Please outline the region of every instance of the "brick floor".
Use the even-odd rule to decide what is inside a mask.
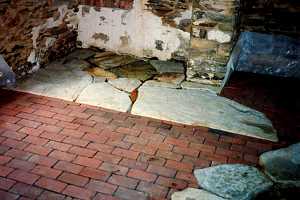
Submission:
[[[189,187],[196,187],[196,181],[192,174],[193,169],[206,167],[223,163],[244,163],[256,166],[258,155],[263,152],[283,145],[246,137],[211,130],[207,128],[187,126],[121,113],[90,106],[34,95],[8,91],[0,91],[0,196],[5,199],[27,198],[32,199],[62,199],[66,197],[85,199],[169,199],[172,192]]]

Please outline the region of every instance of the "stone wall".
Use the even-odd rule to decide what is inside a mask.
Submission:
[[[23,76],[36,70],[42,65],[52,58],[56,58],[63,55],[76,47],[76,40],[77,34],[70,23],[66,21],[67,16],[72,15],[72,11],[67,8],[66,2],[70,2],[72,1],[46,0],[12,0],[10,1],[0,1],[0,8],[2,8],[2,15],[0,15],[0,54],[3,54],[6,61],[11,66],[18,76]]]

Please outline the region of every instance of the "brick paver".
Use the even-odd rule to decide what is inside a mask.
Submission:
[[[67,197],[86,199],[150,199],[167,199],[170,193],[191,186],[196,186],[196,181],[192,174],[194,169],[206,167],[223,163],[244,163],[256,166],[259,153],[278,147],[280,145],[247,137],[230,134],[215,133],[207,128],[181,125],[117,112],[95,107],[35,95],[6,91],[1,91],[0,109],[0,195],[6,198],[14,199],[18,198],[61,199]]]

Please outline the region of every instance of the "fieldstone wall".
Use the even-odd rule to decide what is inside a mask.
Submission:
[[[193,10],[192,23],[190,56],[189,58],[187,72],[187,79],[193,81],[199,81],[204,79],[215,80],[223,79],[226,70],[225,66],[228,60],[236,31],[236,21],[238,13],[239,0],[193,0]]]
[[[36,70],[50,59],[62,56],[75,48],[77,34],[72,25],[66,21],[67,16],[72,15],[72,10],[68,9],[66,2],[71,2],[73,1],[31,0],[13,0],[9,1],[0,1],[0,10],[2,11],[2,15],[0,15],[0,54],[3,54],[5,59],[7,62],[18,76],[23,76]]]

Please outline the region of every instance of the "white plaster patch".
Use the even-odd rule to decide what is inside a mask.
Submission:
[[[231,34],[223,32],[219,30],[210,30],[209,32],[208,30],[207,36],[208,40],[212,40],[216,41],[220,43],[226,43],[231,41]]]

